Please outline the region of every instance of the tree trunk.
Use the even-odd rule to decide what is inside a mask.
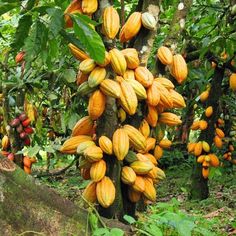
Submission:
[[[221,85],[224,75],[224,73],[225,69],[223,68],[216,67],[212,80],[211,84],[211,88],[210,92],[209,97],[206,103],[206,107],[211,106],[213,107],[213,113],[210,118],[207,119],[208,123],[208,128],[200,133],[200,135],[198,139],[200,141],[206,141],[211,146],[213,142],[213,139],[215,135],[215,128],[214,126],[218,118],[219,114],[219,100],[222,94],[222,90]],[[203,178],[202,175],[202,166],[198,163],[196,161],[195,167],[194,165],[192,176],[192,180],[190,194],[190,199],[192,199],[197,200],[195,199],[201,200],[206,199],[209,195],[208,180]],[[205,117],[205,115],[203,115],[203,120]]]

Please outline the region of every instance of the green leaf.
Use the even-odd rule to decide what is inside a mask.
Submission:
[[[74,70],[72,69],[66,69],[65,71],[64,69],[63,75],[62,75],[65,80],[69,83],[72,83],[76,81],[76,74]]]
[[[19,6],[19,2],[15,2],[11,3],[0,3],[0,15],[1,15]]]
[[[124,215],[123,219],[125,220],[130,224],[132,224],[136,222],[136,220],[132,217],[128,215]]]
[[[152,224],[148,224],[150,225],[145,225],[144,229],[149,233],[154,236],[163,236],[161,229],[156,225]]]
[[[55,38],[59,33],[62,28],[63,28],[64,22],[63,17],[63,13],[61,9],[57,8],[51,8],[47,9],[47,12],[50,16],[49,29],[52,33]]]
[[[92,231],[96,231],[94,230],[98,229],[98,220],[97,216],[93,213],[89,213],[89,217],[88,215],[89,219],[89,224],[91,228]]]
[[[92,236],[109,236],[109,230],[106,228],[100,228],[96,229],[93,233]]]
[[[91,27],[85,19],[85,18],[78,14],[79,15],[71,15],[74,24],[73,25],[74,30],[76,35],[92,59],[94,59],[96,62],[103,63],[105,56],[105,47],[101,38],[97,32]]]
[[[25,58],[27,62],[30,62],[37,58],[40,53],[45,50],[46,52],[46,46],[48,38],[48,31],[46,27],[43,23],[38,20],[37,20],[33,26],[32,32],[31,33],[26,40],[24,48],[26,52],[26,56]]]
[[[112,230],[111,228],[110,235],[111,236],[124,236],[124,231],[118,228],[113,228]]]
[[[14,40],[11,46],[15,51],[19,51],[20,49],[24,44],[24,42],[27,37],[29,33],[30,28],[32,24],[32,16],[30,15],[24,14],[20,19],[14,36]]]
[[[28,155],[30,157],[34,157],[41,149],[41,147],[37,145],[33,147],[29,147],[28,150],[27,156]]]

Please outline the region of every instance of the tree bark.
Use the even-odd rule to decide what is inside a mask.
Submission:
[[[206,141],[211,146],[213,142],[213,139],[215,135],[215,128],[214,126],[218,118],[219,114],[219,101],[222,94],[222,90],[221,86],[224,75],[225,68],[216,67],[215,70],[212,80],[211,84],[211,88],[210,92],[209,97],[206,103],[206,107],[211,106],[213,107],[213,113],[210,118],[207,119],[208,123],[208,128],[200,133],[200,135],[198,139],[200,141]],[[198,163],[196,162],[193,169],[192,176],[191,175],[192,180],[190,194],[190,199],[192,199],[197,200],[195,199],[201,200],[206,199],[209,195],[209,193],[208,180],[203,178],[202,175],[202,166]],[[201,116],[204,120],[205,116],[205,115]]]

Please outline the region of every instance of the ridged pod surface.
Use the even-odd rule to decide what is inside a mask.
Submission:
[[[230,76],[229,81],[230,88],[234,91],[236,91],[236,73],[232,73]]]
[[[2,150],[5,150],[9,147],[10,143],[9,137],[6,135],[4,135],[1,141]]]
[[[218,157],[214,154],[208,154],[208,155],[210,158],[210,165],[214,167],[218,167],[220,163]]]
[[[171,96],[173,103],[173,108],[182,108],[186,107],[186,104],[182,95],[174,90],[172,89],[170,89],[169,92]]]
[[[94,145],[92,146],[91,146],[85,149],[83,155],[84,153],[85,158],[90,162],[95,162],[101,160],[103,157],[103,152],[101,148],[95,145]]]
[[[102,63],[96,63],[101,67],[106,67],[109,63],[110,65],[110,61],[111,59],[110,54],[106,51],[105,50],[105,55],[104,62]]]
[[[151,86],[147,88],[147,103],[152,106],[157,106],[160,100],[160,94],[158,88],[157,83],[152,83],[152,85]]]
[[[181,54],[177,54],[173,56],[173,61],[171,65],[171,72],[172,74],[175,78],[180,85],[185,79],[186,79],[188,74],[188,70],[187,65],[184,58],[183,58]]]
[[[113,183],[109,177],[105,176],[101,181],[97,183],[96,190],[97,199],[99,203],[102,207],[107,208],[114,202],[115,198],[115,196],[116,192],[115,187]]]
[[[148,160],[152,162],[155,166],[157,165],[157,161],[153,155],[149,153],[143,153],[145,154],[141,154],[148,158]],[[154,145],[154,147],[155,147],[155,146]],[[154,148],[153,147],[153,149],[154,149]]]
[[[110,6],[111,7],[106,7],[103,13],[103,31],[107,37],[107,38],[112,39],[114,39],[116,36],[119,30],[120,26],[120,18],[118,13],[114,7]]]
[[[86,135],[91,135],[93,130],[93,120],[88,116],[84,116],[86,117],[81,118],[75,125],[72,130],[72,135],[70,136]]]
[[[173,113],[169,112],[164,112],[160,114],[158,121],[161,123],[165,124],[169,126],[173,126],[181,124],[182,122],[178,116]]]
[[[197,156],[201,155],[202,151],[202,142],[199,141],[198,144],[197,142],[194,148],[194,155]]]
[[[127,81],[123,80],[120,82],[121,92],[120,97],[120,101],[121,105],[126,112],[130,115],[131,115],[135,114],[138,104],[138,102],[136,94],[133,88]]]
[[[216,147],[220,149],[221,147],[222,149],[223,144],[222,139],[217,135],[216,135],[213,140]]]
[[[83,142],[78,145],[76,150],[77,154],[81,155],[82,153],[83,155],[84,150],[88,147],[96,144],[92,141],[85,141]]]
[[[94,181],[90,182],[84,190],[82,195],[87,201],[92,203],[96,202],[97,198],[96,191],[96,186],[97,186],[96,182],[92,182]]]
[[[147,93],[144,87],[141,83],[136,80],[131,79],[127,79],[129,80],[126,80],[133,88],[138,99],[138,100],[142,100],[147,99]]]
[[[84,52],[80,49],[71,43],[68,44],[68,45],[70,49],[70,50],[74,57],[80,61],[82,61],[86,59],[89,59],[89,56]]]
[[[142,25],[142,19],[141,21],[142,14],[139,12],[135,12],[131,14],[122,28],[120,32],[119,39],[120,37],[120,42],[126,42],[128,41],[137,35]]]
[[[130,164],[130,167],[136,172],[134,173],[142,175],[146,174],[153,169],[154,166],[153,165],[150,161],[134,161],[134,162]]]
[[[145,185],[144,178],[142,176],[138,176],[137,174],[136,179],[133,185],[132,184],[132,189],[138,192],[144,192],[145,190]]]
[[[86,14],[90,15],[94,13],[94,11],[95,13],[98,7],[98,0],[82,0],[82,10],[84,14]]]
[[[94,91],[96,88],[91,88],[88,83],[88,81],[83,82],[80,86],[79,86],[77,91],[79,95],[83,96],[86,95],[87,95]]]
[[[152,85],[154,78],[151,72],[145,67],[140,66],[135,69],[135,79],[138,81],[146,88],[150,87]]]
[[[220,137],[218,138],[224,138],[225,136],[224,132],[222,132],[224,131],[219,128],[216,128],[215,131],[216,135]]]
[[[142,13],[142,25],[146,28],[150,30],[154,30],[156,26],[157,22],[154,17],[153,15],[148,12],[144,12],[146,13]]]
[[[111,50],[110,49],[109,53],[111,57],[111,65],[115,73],[119,75],[123,75],[125,72],[127,68],[127,64],[124,56],[120,50],[119,52],[119,50],[115,48]]]
[[[106,162],[103,160],[99,160],[99,161],[92,163],[90,170],[90,174],[91,180],[95,182],[99,182],[105,175],[106,171]]]
[[[127,134],[124,129],[120,128],[114,132],[112,140],[113,148],[114,153],[118,160],[123,160],[127,154],[129,150],[129,138]]]
[[[163,148],[166,148],[167,149],[171,147],[172,143],[170,140],[166,139],[162,139],[159,143],[159,146]]]
[[[148,123],[144,118],[140,125],[139,130],[143,135],[146,139],[150,134],[150,128]]]
[[[145,118],[150,126],[152,127],[156,127],[158,119],[158,113],[156,107],[149,105],[148,106],[148,113],[146,118]]]
[[[124,184],[130,185],[134,184],[134,183],[136,179],[136,174],[132,168],[127,166],[123,166],[125,167],[122,167],[121,174],[121,179]]]
[[[132,69],[134,69],[138,67],[140,63],[140,60],[139,59],[137,50],[134,48],[127,48],[121,51],[124,56],[126,60],[127,66],[127,68]]]
[[[103,113],[105,109],[106,100],[106,96],[98,89],[93,93],[89,99],[88,111],[89,115],[93,121],[99,118]]]
[[[94,60],[89,58],[84,60],[80,63],[79,68],[79,69],[82,73],[86,74],[89,74],[96,66],[96,64]]]
[[[166,108],[172,108],[173,106],[173,101],[170,93],[162,84],[155,81],[152,83],[156,84],[156,89],[157,87],[158,92],[160,95],[160,99],[159,103],[165,107]]]
[[[167,65],[171,65],[173,61],[173,55],[169,48],[164,46],[162,46],[158,49],[157,54],[157,56],[159,60],[160,60],[162,64]]]
[[[174,89],[175,87],[173,83],[168,79],[163,77],[158,77],[153,80],[163,85],[166,89],[171,90],[169,89]]]
[[[112,142],[109,138],[105,136],[101,136],[98,141],[99,143],[99,145],[103,152],[109,155],[111,155],[113,152],[113,147]]]
[[[105,95],[110,96],[115,98],[119,98],[121,93],[121,89],[119,83],[113,80],[109,79],[106,79],[102,81],[100,85],[100,89]]]
[[[207,129],[208,125],[207,121],[203,120],[200,120],[199,123],[199,128],[200,130],[204,130]]]
[[[156,200],[156,191],[152,181],[150,181],[146,178],[144,178],[145,185],[145,189],[143,193],[145,197],[149,200],[153,202]]]
[[[141,197],[141,192],[136,192],[138,191],[133,190],[133,188],[128,188],[128,197],[131,202],[135,203],[139,201]]]
[[[129,138],[129,139],[131,143],[134,147],[137,150],[141,150],[145,151],[146,149],[146,140],[145,138],[139,130],[134,127],[130,125],[124,125],[124,127],[123,127],[126,133],[128,134]]]
[[[91,88],[98,86],[105,78],[106,76],[106,69],[102,67],[98,67],[98,66],[94,68],[90,74],[88,78],[88,83]]]
[[[124,74],[123,77],[125,80],[135,80],[135,76],[134,71],[135,70],[127,69]]]
[[[77,135],[79,136],[72,137],[66,140],[63,144],[60,150],[60,152],[68,154],[75,154],[76,152],[77,146],[81,143],[85,141],[91,141],[92,139],[92,137],[85,135]]]
[[[162,180],[166,178],[166,176],[163,170],[155,166],[156,167],[152,167],[154,168],[149,172],[147,176],[151,177],[153,179],[157,179]]]

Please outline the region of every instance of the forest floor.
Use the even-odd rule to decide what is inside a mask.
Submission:
[[[141,229],[138,235],[148,235],[152,236],[167,235],[173,236],[174,235],[188,236],[195,235],[204,235],[209,236],[211,235],[224,236],[236,235],[236,165],[230,170],[228,168],[219,173],[209,180],[210,195],[208,199],[200,201],[193,201],[188,199],[188,191],[190,187],[191,166],[188,164],[183,164],[179,166],[174,166],[165,170],[166,175],[166,179],[157,186],[157,202],[149,206],[147,209],[148,214],[138,213],[139,218],[136,224]],[[73,201],[78,204],[81,204],[81,197],[82,189],[87,185],[88,181],[84,181],[77,170],[71,168],[63,175],[52,177],[44,177],[40,180],[55,189],[63,196]],[[163,234],[156,233],[160,228]]]

